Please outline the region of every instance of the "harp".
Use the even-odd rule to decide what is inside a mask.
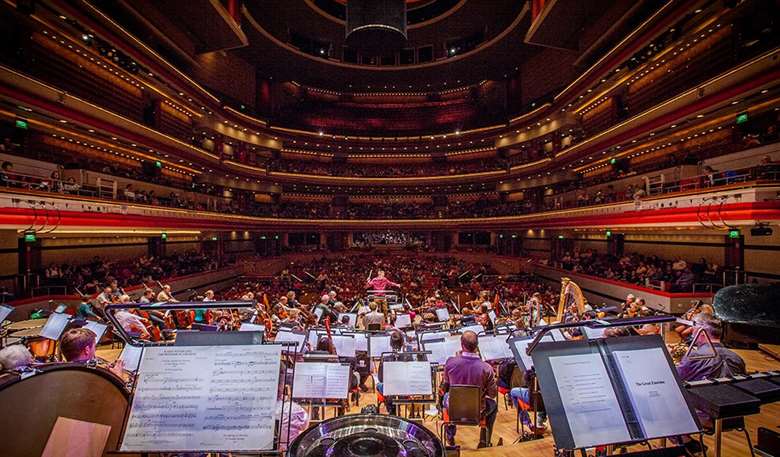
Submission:
[[[561,290],[557,313],[556,316],[556,322],[563,322],[569,309],[572,305],[576,305],[577,309],[577,315],[580,316],[584,314],[587,301],[578,285],[569,278],[565,277],[561,277]]]

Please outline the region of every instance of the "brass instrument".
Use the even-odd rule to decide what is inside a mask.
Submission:
[[[587,301],[582,292],[579,286],[567,277],[561,277],[561,290],[557,313],[555,322],[563,322],[568,309],[573,303],[577,308],[577,315],[580,316],[584,314]]]

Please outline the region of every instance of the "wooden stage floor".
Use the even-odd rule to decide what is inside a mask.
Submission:
[[[479,431],[477,427],[460,427],[456,437],[456,443],[461,446],[461,456],[468,457],[490,456],[495,457],[540,456],[553,456],[553,440],[549,427],[542,439],[528,442],[512,444],[517,437],[515,429],[515,419],[516,413],[515,409],[504,410],[503,400],[499,399],[499,411],[493,434],[494,447],[485,449],[477,450]],[[756,441],[756,431],[759,426],[777,429],[780,425],[780,402],[762,406],[761,413],[746,418],[749,432],[754,445]],[[749,371],[780,370],[780,362],[759,350],[736,350],[745,360]],[[749,457],[750,453],[743,434],[738,432],[729,432],[723,434],[723,457]],[[118,355],[120,350],[99,349],[98,355],[108,360],[114,360]],[[372,391],[361,395],[360,405],[363,406],[376,403],[376,396]],[[705,445],[709,448],[708,455],[714,455],[714,446],[712,437],[704,435]],[[439,422],[428,420],[423,423],[437,434]],[[361,408],[352,406],[350,413],[358,413]],[[503,441],[503,446],[495,446],[500,437]],[[328,417],[333,413],[328,410]]]

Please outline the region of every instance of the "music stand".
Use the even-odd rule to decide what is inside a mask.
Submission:
[[[436,403],[436,394],[438,391],[438,379],[433,365],[427,360],[427,355],[432,354],[428,351],[410,351],[401,353],[393,352],[383,352],[380,364],[383,365],[390,363],[407,364],[426,364],[428,367],[428,372],[431,382],[431,390],[430,394],[423,393],[417,394],[410,393],[394,395],[386,392],[388,391],[387,373],[383,372],[383,382],[385,386],[383,396],[391,398],[396,405],[404,405],[407,412],[410,406],[413,410],[415,405],[427,405]],[[397,360],[401,356],[410,358],[413,360]],[[394,356],[396,360],[390,360],[385,356]]]
[[[247,395],[241,389],[240,384],[233,382],[228,386],[223,386],[216,390],[195,387],[208,380],[208,376],[227,376],[227,370],[237,371],[230,374],[230,380],[246,378],[244,383],[257,387],[257,376],[273,375],[273,370],[269,371],[264,365],[253,366],[253,359],[241,362],[246,372],[235,369],[237,363],[255,348],[258,354],[265,354],[268,360],[279,360],[276,372],[276,386],[277,392],[281,387],[281,399],[275,394],[265,402],[273,402],[273,410],[277,410],[279,402],[292,404],[292,399],[287,397],[286,392],[292,392],[282,371],[281,357],[273,357],[275,352],[270,346],[279,346],[278,353],[281,356],[281,344],[267,343],[252,346],[229,344],[191,347],[190,354],[199,354],[195,359],[187,353],[189,346],[140,346],[141,354],[141,362],[136,380],[131,387],[131,398],[126,411],[120,441],[121,445],[119,450],[110,454],[126,454],[171,452],[175,453],[188,452],[209,453],[229,452],[235,450],[235,430],[257,430],[257,426],[247,424],[243,426],[241,421],[263,420],[262,414],[255,413],[257,407],[245,413],[233,412],[237,424],[231,424],[227,418],[233,407],[229,397]],[[155,405],[160,394],[171,397],[167,401],[177,405],[182,402],[182,406],[173,409],[177,411],[186,411],[186,402],[200,395],[208,395],[208,399],[200,398],[213,407],[221,401],[227,401],[225,412],[214,411],[206,413],[201,417],[187,420],[194,422],[180,424],[185,435],[190,428],[192,436],[198,436],[211,430],[219,437],[218,430],[226,430],[224,446],[216,445],[194,445],[184,444],[190,449],[170,449],[171,443],[158,446],[149,443],[158,433],[153,432],[145,439],[144,427],[151,427],[154,431],[153,418],[151,424],[148,419],[139,420],[138,417],[149,417],[149,405]],[[179,380],[164,380],[162,386],[167,388],[150,387],[151,391],[161,390],[148,399],[136,403],[145,369],[144,362],[147,356],[160,360],[149,363],[153,366],[166,360],[166,354],[181,359],[182,363],[204,364],[195,369],[195,377],[185,377]],[[282,430],[282,416],[273,413],[274,428],[272,433],[270,449],[245,449],[240,453],[262,456],[277,456],[281,454]],[[231,356],[226,352],[228,348],[236,348],[236,362],[229,362]],[[177,389],[178,383],[192,383],[193,389]],[[292,408],[287,410],[288,438]],[[158,351],[183,351],[182,354],[169,354]],[[168,413],[164,408],[159,419],[165,422],[163,416]],[[165,438],[160,443],[170,438],[170,433],[164,433]],[[163,373],[155,373],[153,378],[158,379]],[[140,416],[136,416],[136,407],[141,409]],[[213,366],[209,364],[210,356],[214,357]],[[209,421],[214,421],[214,425],[205,424]],[[153,355],[148,351],[158,352]],[[182,398],[181,392],[187,393]],[[282,415],[286,411],[282,407]],[[224,339],[230,342],[230,337]],[[213,449],[223,447],[227,449]]]
[[[528,347],[526,352],[532,357],[540,388],[551,424],[556,447],[566,451],[584,450],[588,448],[641,443],[651,439],[664,439],[679,435],[702,434],[694,409],[681,391],[681,383],[662,339],[658,335],[617,337],[604,339],[557,342],[539,342],[550,329],[580,327],[584,325],[611,326],[612,322],[591,323],[587,322],[552,325],[540,332]],[[646,411],[654,405],[662,405],[671,417],[661,420]],[[667,317],[653,317],[633,320],[633,325],[673,320]],[[659,403],[647,401],[651,394],[661,399]],[[598,402],[588,403],[592,398],[597,398]],[[622,319],[619,325],[627,325]],[[592,421],[587,418],[595,414]]]

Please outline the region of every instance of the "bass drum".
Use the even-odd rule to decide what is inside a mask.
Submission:
[[[324,457],[328,456],[349,457],[445,457],[444,446],[434,433],[425,428],[396,416],[365,414],[343,416],[328,420],[306,430],[294,440],[287,452],[287,457]]]
[[[128,407],[129,395],[121,380],[106,370],[77,364],[60,363],[38,367],[39,373],[23,379],[13,375],[5,376],[0,379],[0,427],[3,437],[0,441],[0,455],[18,457],[38,457],[42,454],[57,419],[61,417],[111,426],[104,452],[116,450],[121,436],[125,414]]]

